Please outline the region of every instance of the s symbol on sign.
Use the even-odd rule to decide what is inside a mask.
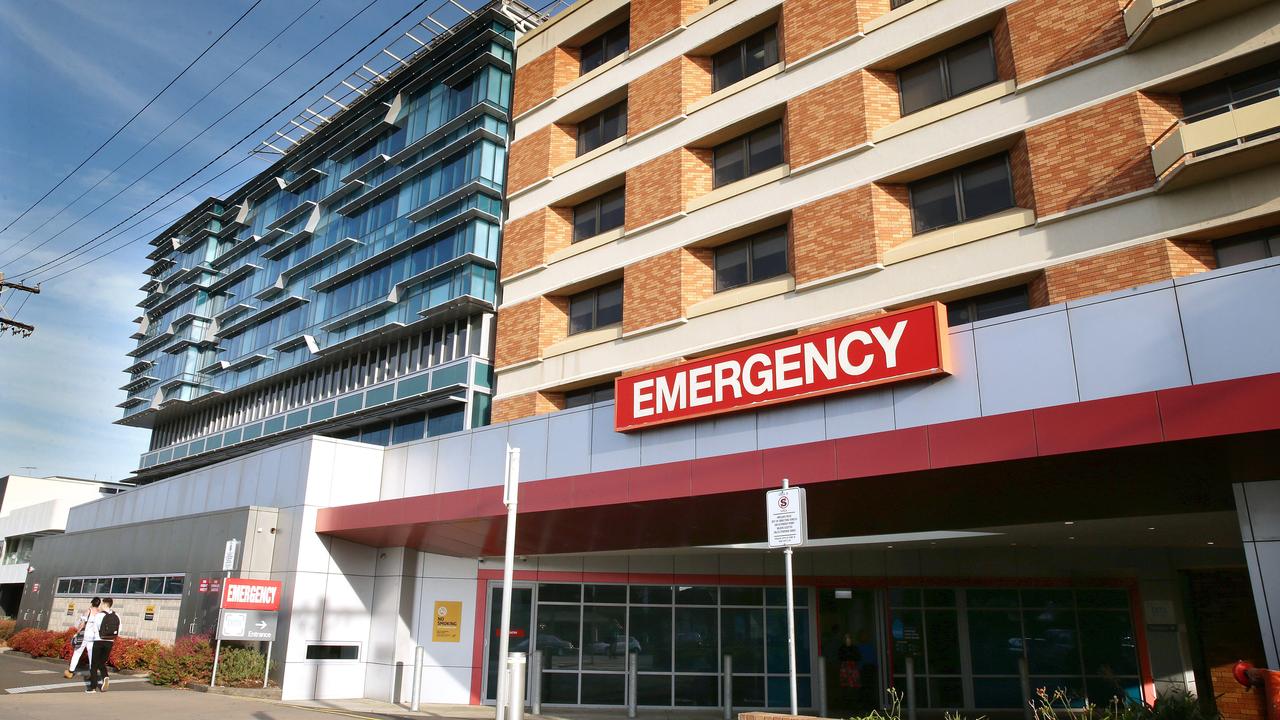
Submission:
[[[789,497],[785,494],[779,495],[778,504],[781,509],[786,509],[789,505]]]

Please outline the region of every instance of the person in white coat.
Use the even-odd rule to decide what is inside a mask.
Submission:
[[[87,653],[89,654],[86,665],[91,667],[92,661],[92,651],[93,643],[96,638],[96,625],[90,622],[99,612],[101,602],[99,597],[94,597],[90,602],[90,606],[87,612],[81,615],[76,626],[76,634],[82,634],[82,641],[79,646],[74,649],[69,667],[64,673],[64,677],[68,679],[73,677],[79,664],[81,656]],[[91,632],[95,634],[92,640],[89,636]]]

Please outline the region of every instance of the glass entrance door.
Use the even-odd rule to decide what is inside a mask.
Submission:
[[[866,714],[882,707],[883,676],[880,660],[882,653],[875,591],[864,589],[841,589],[823,588],[818,590],[820,630],[822,634],[821,659],[825,666],[827,703],[830,717],[847,717]]]
[[[485,702],[495,701],[497,694],[502,605],[502,587],[500,583],[490,585],[488,628],[485,636],[486,647]],[[531,618],[533,603],[533,588],[528,585],[514,585],[512,589],[512,606],[510,628],[509,652],[529,652],[532,628]]]

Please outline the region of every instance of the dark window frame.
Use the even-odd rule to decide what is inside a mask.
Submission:
[[[904,117],[1001,82],[995,50],[993,33],[988,32],[983,35],[963,41],[933,55],[900,68],[895,74],[898,81],[900,115]],[[961,93],[954,93],[952,86],[947,56],[955,50],[979,39],[986,39],[991,63],[991,81],[966,90]],[[905,95],[902,91],[902,74],[907,71],[927,65],[931,63],[935,64],[940,75],[943,94],[941,99],[913,109],[908,110],[905,103]]]
[[[906,5],[914,0],[891,0],[890,5],[892,10],[897,9]]]
[[[1215,263],[1218,268],[1231,267],[1264,259],[1280,257],[1280,226],[1277,226],[1219,239],[1213,241]],[[1262,250],[1262,257],[1223,263],[1222,250],[1254,244],[1259,244]]]
[[[620,101],[601,110],[576,124],[576,155],[580,157],[622,137],[627,135],[627,99],[625,98]],[[618,112],[617,126],[619,133],[612,137],[605,137],[610,112]],[[584,130],[591,130],[593,124],[599,129],[600,137],[598,144],[587,147],[585,141],[587,134]]]
[[[584,75],[607,63],[611,60],[629,51],[629,19],[624,21],[579,46],[579,62],[580,76]],[[610,48],[617,48],[616,42],[620,39],[624,40],[621,48],[616,52],[609,54]],[[598,50],[598,56],[594,54]]]
[[[753,234],[749,236],[713,248],[713,262],[714,294],[743,287],[774,278],[784,276],[790,272],[791,254],[788,226],[784,225]],[[776,238],[780,234],[783,240],[785,263],[781,271],[768,275],[757,277],[754,267],[755,262],[754,245],[758,242]],[[745,282],[727,286],[721,285],[721,256],[725,253],[746,246],[747,278]]]
[[[1030,285],[1023,284],[979,294],[947,302],[948,326],[950,327],[988,320],[993,318],[1025,311],[1030,309]],[[994,314],[984,314],[981,303],[1006,302],[1017,299],[1024,300],[1022,307],[1012,310],[1003,310]],[[954,319],[963,310],[969,319]]]
[[[778,64],[781,60],[778,45],[778,27],[776,23],[754,33],[711,55],[712,67],[712,91],[715,92],[731,86],[768,68]],[[767,54],[771,51],[773,59],[752,72],[747,72],[748,49],[753,40],[766,36],[765,48]],[[738,65],[741,74],[727,81],[721,81],[720,70],[726,62],[732,61],[735,54]],[[772,42],[767,42],[770,37]]]
[[[601,402],[609,401],[614,399],[615,383],[611,380],[607,382],[582,388],[565,391],[564,396],[564,409],[589,406]]]
[[[618,321],[601,324],[599,320],[599,298],[602,293],[613,290],[616,286],[619,291],[619,305],[621,306],[621,301],[622,280],[615,280],[572,295],[568,298],[570,310],[567,320],[569,324],[568,332],[570,336],[613,326],[621,324],[621,316]],[[587,299],[589,297],[591,301],[591,320],[588,326],[574,330],[572,308],[575,302]]]
[[[1011,160],[1007,151],[1003,155],[1009,190],[1009,203],[1006,207],[981,215],[969,216],[965,210],[962,180],[964,171],[994,156],[990,156],[908,183],[909,205],[911,213],[913,235],[918,235],[980,219],[1017,206]],[[917,213],[915,195],[915,189],[919,184],[947,174],[951,176],[952,182],[953,198],[956,205],[957,220],[953,222],[917,230]]]
[[[717,188],[743,180],[761,172],[786,163],[785,140],[783,136],[782,121],[778,120],[761,126],[715,146],[712,150],[713,187]],[[780,159],[778,163],[760,168],[752,168],[750,164],[751,154],[751,138],[765,130],[776,130],[780,151]],[[718,158],[722,152],[729,150],[736,145],[741,146],[743,173],[742,177],[733,180],[721,181],[719,177],[719,165]]]
[[[571,242],[576,243],[581,241],[623,226],[625,222],[625,185],[596,196],[573,207],[573,236]],[[604,219],[603,210],[605,202],[619,197],[623,199],[623,216],[617,224],[607,227],[603,225]],[[590,212],[593,216],[593,225],[595,232],[585,235],[579,235],[579,217],[582,212]]]

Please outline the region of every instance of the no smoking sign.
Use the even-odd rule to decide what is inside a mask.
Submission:
[[[805,488],[788,488],[768,491],[766,500],[768,541],[770,547],[802,546],[807,540],[807,518]]]

